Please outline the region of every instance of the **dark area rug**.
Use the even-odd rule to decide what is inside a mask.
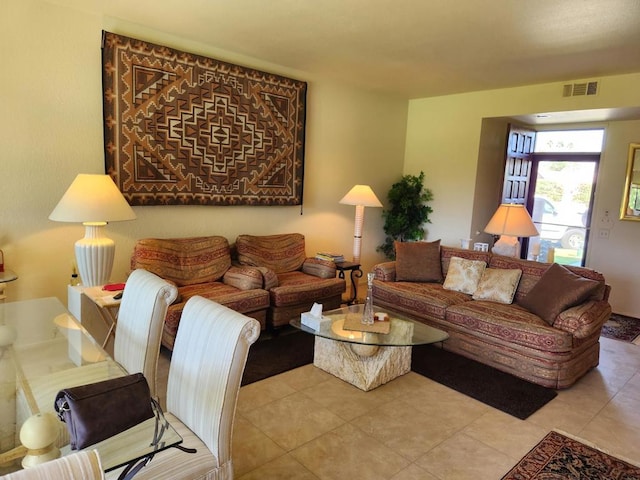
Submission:
[[[241,385],[246,385],[290,370],[313,362],[314,335],[299,331],[285,332],[273,337],[268,336],[262,337],[250,347]]]
[[[640,334],[640,319],[613,313],[610,318],[603,326],[601,336],[608,338],[629,342],[633,342]]]
[[[525,419],[558,395],[554,390],[542,387],[461,356],[430,345],[413,347],[412,360],[412,370],[457,391],[520,419]],[[267,335],[261,338],[250,348],[246,367],[243,376],[242,385],[246,385],[313,362],[314,335],[294,330],[271,337]]]
[[[525,419],[558,395],[555,390],[543,387],[521,379],[465,357],[444,350],[431,345],[413,347],[412,360],[412,370],[439,383],[520,419]]]
[[[565,480],[569,479],[602,480],[622,479],[629,480],[640,478],[640,468],[626,462],[557,432],[552,431],[507,473],[501,480]]]

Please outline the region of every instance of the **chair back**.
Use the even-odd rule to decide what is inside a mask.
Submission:
[[[205,298],[196,296],[189,299],[184,308],[172,356],[169,372],[167,396],[167,410],[178,418],[199,437],[218,460],[220,466],[231,462],[231,443],[233,423],[239,390],[249,348],[259,338],[260,326],[258,321]]]
[[[224,236],[205,236],[203,237],[169,238],[165,239],[157,238],[140,239],[136,241],[131,259],[131,270],[144,269],[173,282],[179,287],[219,281],[232,265],[229,242]]]
[[[306,259],[305,244],[305,239],[304,235],[297,233],[290,233],[286,234],[281,234],[261,236],[243,235],[238,236],[235,241],[239,264],[260,267],[266,267],[278,274],[300,270]]]
[[[156,381],[158,360],[163,327],[168,307],[177,297],[178,292],[176,286],[141,268],[131,273],[126,283],[118,315],[114,347],[114,359],[119,363],[130,373],[142,372],[147,380],[152,396],[156,396]]]
[[[43,463],[37,466],[15,472],[2,477],[5,480],[49,480],[54,479],[77,480],[82,480],[105,479],[97,450],[88,450],[76,452],[54,460]]]

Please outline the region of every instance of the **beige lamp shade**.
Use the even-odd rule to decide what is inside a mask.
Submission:
[[[356,205],[361,205],[365,207],[382,207],[381,203],[369,185],[356,185],[340,200],[339,204]]]
[[[89,222],[107,222],[132,220],[137,217],[109,175],[91,174],[78,174],[48,218],[53,221],[82,223]]]
[[[520,252],[520,244],[517,237],[530,237],[540,235],[534,224],[528,212],[523,205],[517,204],[501,204],[485,228],[485,232],[495,235],[500,235],[499,239],[492,248],[492,252],[501,255],[517,257]]]
[[[115,252],[115,242],[104,235],[104,227],[108,222],[132,220],[137,217],[109,175],[89,174],[79,174],[65,193],[48,218],[60,222],[75,222],[82,223],[85,227],[85,237],[77,241],[75,245],[75,256],[83,286],[92,286],[103,285],[108,282],[111,274]]]
[[[515,204],[501,204],[485,228],[485,232],[496,235],[506,235],[518,237],[530,237],[540,235],[534,224],[529,214],[523,205]]]
[[[356,206],[354,230],[353,262],[360,264],[360,259],[362,235],[362,230],[364,218],[364,207],[382,207],[381,203],[369,185],[356,185],[338,202],[341,204],[352,205]]]

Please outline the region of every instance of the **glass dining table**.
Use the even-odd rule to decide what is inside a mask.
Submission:
[[[69,312],[57,298],[51,297],[0,304],[0,474],[22,468],[19,461],[6,461],[20,444],[19,435],[21,426],[30,416],[54,411],[55,396],[61,389],[100,381],[127,375],[126,371],[112,359]],[[182,439],[166,420],[159,409],[155,409],[155,416],[136,426],[117,435],[87,448],[98,450],[104,470],[109,471],[125,466],[131,466],[148,461],[158,452],[180,444]],[[58,441],[62,455],[71,451],[65,440],[64,424],[60,424],[63,431]]]

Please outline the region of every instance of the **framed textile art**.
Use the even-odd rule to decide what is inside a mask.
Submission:
[[[307,83],[239,66],[103,31],[102,59],[103,77],[105,167],[131,205],[302,205],[306,102]]]

